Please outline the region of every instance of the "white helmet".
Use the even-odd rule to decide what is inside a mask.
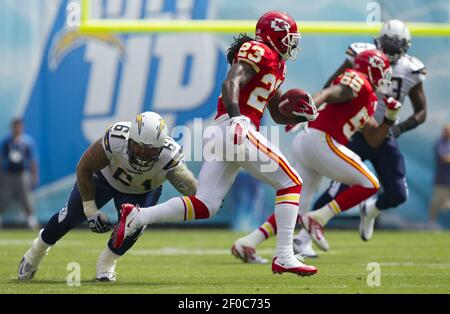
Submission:
[[[375,38],[375,43],[378,49],[382,50],[385,54],[389,57],[391,64],[395,64],[403,54],[404,55],[411,46],[411,35],[409,30],[405,23],[399,20],[394,19],[387,22],[383,25],[379,37]]]
[[[132,124],[130,130],[128,142],[128,153],[130,165],[136,170],[141,172],[150,170],[153,166],[155,161],[158,160],[160,154],[163,148],[165,141],[168,136],[168,132],[166,124],[163,118],[159,114],[152,112],[145,112],[137,115],[135,120]]]

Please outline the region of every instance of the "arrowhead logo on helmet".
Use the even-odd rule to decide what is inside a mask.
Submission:
[[[354,65],[354,69],[366,75],[373,87],[375,87],[378,92],[385,94],[389,93],[392,86],[392,70],[389,59],[382,51],[374,49],[375,50],[367,50],[360,53],[355,57]]]
[[[271,23],[271,28],[275,31],[289,31],[291,27],[290,26],[287,22],[281,19],[277,18],[275,18]]]

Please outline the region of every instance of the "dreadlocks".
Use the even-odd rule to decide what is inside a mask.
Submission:
[[[227,52],[227,62],[231,65],[232,65],[234,58],[234,57],[236,53],[244,43],[250,41],[255,40],[244,33],[240,33],[237,38],[235,37],[234,36],[234,41],[228,49]]]

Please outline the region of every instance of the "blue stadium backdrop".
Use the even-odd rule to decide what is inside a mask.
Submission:
[[[24,116],[27,131],[37,140],[41,173],[41,184],[35,191],[35,207],[40,221],[44,222],[63,206],[75,179],[74,171],[78,160],[85,148],[103,133],[107,126],[114,121],[132,119],[139,111],[152,110],[161,113],[171,126],[186,125],[192,127],[194,118],[211,119],[214,114],[222,80],[226,74],[225,49],[233,37],[210,34],[118,35],[99,38],[80,38],[76,32],[66,26],[73,8],[69,0],[1,0],[0,21],[0,136],[5,136],[9,128],[9,120],[16,116]],[[434,165],[433,144],[444,122],[450,121],[449,107],[450,91],[450,38],[414,38],[410,52],[425,62],[429,73],[425,85],[429,107],[429,114],[426,124],[400,138],[400,145],[406,157],[410,194],[408,202],[384,215],[384,223],[396,226],[419,227],[427,221],[427,207],[431,195]],[[255,19],[266,10],[275,9],[287,11],[299,21],[306,20],[333,20],[366,21],[370,1],[326,0],[307,1],[289,0],[281,3],[267,0],[237,1],[215,0],[107,0],[93,0],[93,14],[101,18],[158,19]],[[296,63],[290,64],[284,89],[300,87],[310,91],[317,91],[343,59],[346,47],[353,41],[371,41],[370,36],[318,36],[304,35],[301,42],[302,50]],[[256,226],[273,210],[273,192],[268,187],[245,174],[241,174],[226,200],[223,209],[214,219],[205,223],[227,224],[238,230],[247,230]],[[409,21],[426,22],[449,22],[450,4],[447,0],[418,0],[392,1],[379,1],[382,21],[394,17]],[[282,137],[282,147],[288,157],[291,135]],[[167,184],[163,193],[163,201],[177,193]],[[17,211],[9,210],[5,217],[6,222],[19,218]],[[412,111],[408,100],[401,117],[407,117]],[[197,173],[201,164],[197,162],[188,162],[189,166]],[[440,221],[449,226],[450,215],[442,215]],[[112,208],[108,207],[107,212],[112,215]],[[272,124],[268,117],[265,123]]]

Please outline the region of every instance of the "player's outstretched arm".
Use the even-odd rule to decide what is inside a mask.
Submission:
[[[351,62],[347,59],[345,59],[345,60],[341,65],[332,75],[327,81],[324,86],[324,88],[325,88],[329,87],[332,83],[340,74],[344,73],[345,70],[349,68],[352,68],[352,66]]]
[[[313,98],[317,108],[319,108],[322,104],[327,103],[340,103],[348,101],[354,98],[353,90],[347,85],[338,84],[326,88],[314,94]]]
[[[109,231],[113,227],[108,217],[98,209],[95,200],[94,172],[101,170],[109,164],[109,160],[101,143],[102,138],[91,145],[85,152],[81,158],[77,166],[77,182],[83,204],[83,208],[91,230],[96,233],[104,233]]]
[[[237,61],[239,62],[234,63],[229,71],[226,79],[222,85],[222,99],[230,118],[240,116],[239,103],[239,97],[241,88],[247,85],[250,81],[257,73],[255,69],[250,65],[241,61]]]
[[[373,147],[377,147],[381,145],[390,131],[390,129],[397,119],[398,114],[402,105],[396,100],[392,97],[386,98],[385,96],[384,101],[386,104],[386,110],[385,117],[383,121],[379,126],[372,116],[361,130],[368,144]]]
[[[77,166],[77,182],[83,202],[90,201],[94,200],[94,181],[93,176],[95,172],[100,170],[109,165],[109,160],[106,155],[103,147],[101,143],[101,138],[95,142],[85,151],[80,160]]]
[[[185,164],[181,164],[181,165],[172,170],[167,173],[167,178],[172,185],[182,194],[186,196],[195,195],[197,190],[197,184],[198,184],[197,180],[193,174],[190,170]]]
[[[409,93],[409,98],[410,98],[414,113],[408,118],[404,121],[392,127],[392,132],[395,137],[399,136],[403,133],[415,128],[421,124],[425,122],[427,113],[426,98],[425,93],[423,87],[423,83],[419,83],[411,89]]]
[[[249,128],[250,120],[247,116],[241,115],[239,107],[239,97],[241,89],[248,84],[257,73],[255,69],[249,64],[239,60],[238,62],[234,63],[229,71],[226,79],[222,85],[222,98],[223,102],[231,121],[229,135],[232,142],[236,145],[242,145],[244,142]]]

